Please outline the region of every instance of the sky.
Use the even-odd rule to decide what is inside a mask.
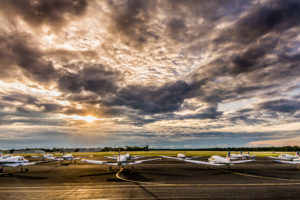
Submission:
[[[191,148],[300,145],[300,0],[215,0],[209,1],[187,0],[110,0],[104,1],[86,0],[0,0],[0,148],[53,147],[96,147],[134,145],[148,145],[152,148]]]

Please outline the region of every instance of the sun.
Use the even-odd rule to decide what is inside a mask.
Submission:
[[[70,118],[76,120],[81,120],[89,123],[91,122],[95,122],[93,121],[97,120],[99,119],[95,117],[90,115],[85,116],[77,115],[65,115],[62,117],[66,118]]]

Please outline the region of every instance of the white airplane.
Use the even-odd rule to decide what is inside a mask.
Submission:
[[[157,158],[142,160],[135,160],[141,157],[136,157],[128,156],[128,154],[121,155],[119,151],[119,155],[116,157],[116,161],[114,162],[107,161],[91,160],[81,160],[84,162],[96,164],[106,165],[110,165],[109,169],[112,170],[112,166],[120,166],[121,168],[125,168],[123,167],[127,165],[142,164],[140,163],[156,160],[161,160],[161,158]],[[106,158],[115,159],[115,157],[112,157],[106,156]]]
[[[284,160],[291,161],[295,159],[299,159],[300,158],[299,155],[299,151],[297,151],[297,152],[294,156],[289,154],[282,154],[277,157],[267,156],[269,158],[280,160]]]
[[[32,156],[30,157],[37,158],[42,158],[44,160],[56,160],[56,157],[53,156],[53,154],[44,154],[41,156]]]
[[[230,157],[232,160],[237,159],[247,159],[257,157],[254,155],[250,155],[250,152],[246,153],[248,154],[243,154],[242,150],[241,152],[240,150],[240,154],[231,154],[231,157]]]
[[[38,162],[30,162],[27,160],[22,156],[16,156],[8,155],[2,156],[2,154],[0,154],[0,165],[3,167],[0,170],[1,174],[3,171],[5,166],[6,167],[13,167],[13,168],[17,167],[21,167],[21,171],[26,171],[27,173],[28,169],[27,166],[36,164]]]
[[[70,161],[71,164],[73,160],[75,164],[76,162],[76,161],[81,159],[81,157],[76,157],[71,154],[64,154],[64,152],[62,157],[55,158],[56,161],[61,161],[59,162],[63,163],[63,161]]]
[[[178,153],[177,156],[177,158],[183,159],[189,159],[187,160],[201,157],[203,156],[198,156],[188,157],[187,158],[186,153],[184,150],[184,153]],[[161,156],[166,158],[170,158],[173,159],[171,158],[176,158],[176,157],[175,157]]]
[[[231,161],[230,158],[230,152],[228,152],[227,157],[224,157],[216,155],[211,156],[208,160],[208,162],[204,161],[193,160],[187,159],[177,158],[173,157],[163,156],[161,157],[175,159],[180,160],[186,162],[197,164],[202,164],[208,166],[227,166],[229,169],[230,165],[245,163],[256,161],[254,159],[250,160],[245,160]]]
[[[136,159],[138,159],[143,157],[145,156],[132,156],[128,153],[125,154],[125,155],[127,158],[127,160]],[[113,159],[117,160],[118,156],[119,155],[115,155],[111,156],[104,156],[104,157],[109,159]]]
[[[299,169],[300,169],[300,158],[296,158],[296,159],[291,160],[293,161],[279,160],[274,160],[277,162],[288,164],[297,164]]]

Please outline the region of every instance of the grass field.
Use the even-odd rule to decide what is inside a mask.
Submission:
[[[128,153],[132,155],[145,156],[177,156],[178,153],[183,153],[183,151],[129,151]],[[227,151],[186,151],[186,156],[209,156],[216,155],[225,156],[227,155]],[[81,157],[87,156],[100,157],[107,156],[116,155],[119,153],[117,152],[71,152],[74,156]],[[255,155],[258,157],[273,156],[277,156],[281,154],[281,153],[285,153],[293,155],[296,153],[292,152],[250,152],[250,155]],[[29,154],[26,153],[22,154],[13,154],[15,155],[30,156],[34,155],[38,155],[39,154],[27,153]],[[230,153],[234,154],[238,154],[241,152],[237,151],[233,151]],[[54,153],[55,156],[62,156],[62,153]],[[122,150],[121,154],[125,154],[127,152],[123,151]],[[248,152],[243,152],[244,154]],[[70,153],[65,153],[68,154]]]

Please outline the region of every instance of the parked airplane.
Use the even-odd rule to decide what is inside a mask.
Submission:
[[[230,157],[232,160],[237,159],[247,159],[257,157],[254,155],[250,155],[250,152],[246,153],[248,154],[243,154],[242,150],[241,152],[240,150],[240,154],[231,154],[231,157]]]
[[[201,157],[203,156],[198,156],[188,157],[187,158],[186,153],[184,150],[184,153],[178,153],[177,155],[177,158],[184,159],[192,159]],[[166,158],[172,158],[170,159],[175,158],[176,158],[176,157],[172,157],[164,156]]]
[[[292,161],[280,160],[274,160],[277,162],[288,164],[297,164],[299,169],[300,169],[300,158],[296,158],[298,159],[293,159]]]
[[[253,162],[255,160],[245,160],[231,161],[230,158],[230,152],[228,152],[227,157],[224,157],[216,155],[211,156],[208,160],[208,162],[204,161],[193,160],[187,159],[177,158],[173,157],[163,156],[161,157],[175,159],[191,163],[200,164],[202,164],[208,166],[227,166],[229,169],[230,165],[245,163],[249,162]]]
[[[148,159],[144,160],[135,160],[141,157],[134,157],[128,156],[128,154],[121,155],[119,151],[119,155],[116,157],[116,161],[114,162],[107,161],[91,160],[81,160],[84,162],[96,164],[106,165],[110,165],[109,169],[112,170],[112,166],[121,166],[119,167],[124,168],[124,166],[128,165],[141,164],[141,163],[156,160],[161,160],[161,158]],[[115,157],[112,157],[106,156],[106,158],[111,158],[115,159]]]
[[[267,156],[269,158],[281,160],[293,161],[292,160],[300,158],[299,155],[299,151],[297,151],[297,152],[294,156],[289,154],[282,154],[277,157]]]
[[[36,164],[36,162],[30,162],[27,160],[22,156],[16,156],[8,155],[2,156],[2,154],[0,154],[0,165],[3,167],[0,170],[1,174],[3,171],[5,166],[6,167],[13,167],[13,168],[17,167],[21,167],[21,171],[26,171],[27,173],[28,169],[27,166]]]
[[[127,160],[136,159],[138,159],[143,157],[145,156],[132,156],[128,153],[125,154],[125,155],[127,158]],[[106,158],[111,159],[115,159],[115,161],[118,157],[118,155],[115,155],[111,156],[103,156]]]
[[[64,154],[62,155],[64,156],[55,158],[56,161],[60,161],[62,165],[63,161],[70,161],[71,164],[73,160],[75,164],[76,162],[76,161],[81,159],[81,157],[76,157],[71,154]]]
[[[41,156],[32,156],[30,157],[37,158],[42,158],[44,160],[54,160],[57,158],[52,155],[54,154],[44,154]]]

